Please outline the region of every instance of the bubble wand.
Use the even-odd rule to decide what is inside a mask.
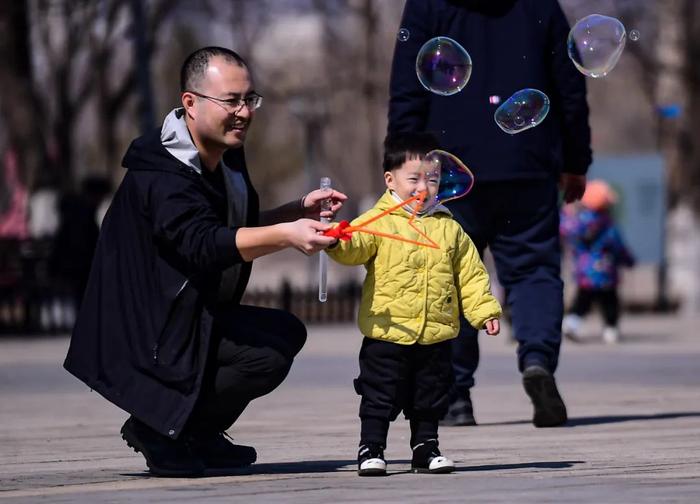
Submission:
[[[327,298],[327,279],[328,257],[324,251],[321,251],[319,255],[319,302],[326,302]],[[320,181],[320,190],[331,192],[331,179],[328,177],[322,177]],[[332,206],[332,202],[330,198],[327,198],[321,201],[321,212],[331,210]],[[321,216],[319,220],[323,223],[330,223],[331,219],[326,217]]]

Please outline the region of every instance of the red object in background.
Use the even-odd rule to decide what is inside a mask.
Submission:
[[[28,238],[28,228],[27,224],[28,218],[27,212],[28,204],[28,192],[26,188],[19,179],[18,172],[18,160],[17,155],[14,149],[9,149],[5,152],[4,159],[4,167],[2,175],[3,182],[9,193],[9,205],[8,209],[5,213],[0,215],[0,238],[5,238],[18,239],[22,240]]]

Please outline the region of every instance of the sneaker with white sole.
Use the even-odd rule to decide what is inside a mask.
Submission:
[[[562,334],[564,338],[577,343],[583,342],[579,334],[583,321],[581,317],[577,315],[573,314],[568,314],[563,318],[562,325]]]
[[[455,468],[454,462],[446,457],[442,456],[438,446],[438,442],[435,438],[412,447],[413,453],[411,470],[415,473],[427,473],[436,474],[453,472]]]
[[[358,476],[382,476],[386,475],[386,463],[383,451],[384,447],[378,444],[372,443],[360,445],[358,453]]]

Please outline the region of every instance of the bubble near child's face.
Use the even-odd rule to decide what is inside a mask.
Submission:
[[[403,42],[407,41],[410,37],[410,33],[408,29],[404,28],[400,28],[397,35],[397,39],[402,42]]]
[[[473,175],[467,167],[457,157],[450,153],[442,150],[433,150],[427,154],[423,160],[424,168],[427,172],[435,172],[439,173],[439,186],[433,198],[434,203],[443,203],[466,195],[471,189],[474,183],[474,179]]]
[[[499,106],[494,115],[494,119],[498,126],[505,132],[511,134],[515,134],[537,126],[544,120],[548,113],[550,108],[550,102],[548,97],[542,92],[538,90],[527,88],[517,92],[507,100],[503,104]]]
[[[470,55],[459,43],[448,37],[435,37],[424,44],[419,51],[416,61],[416,71],[419,81],[427,90],[439,95],[448,96],[459,92],[465,87],[471,75],[472,69],[472,61]]]
[[[567,41],[568,55],[578,70],[585,75],[594,78],[602,77],[608,74],[618,62],[626,43],[626,33],[624,25],[617,19],[602,15],[594,14],[585,17],[578,21],[570,30]]]

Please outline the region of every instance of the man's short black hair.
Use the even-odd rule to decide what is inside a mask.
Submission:
[[[247,68],[248,66],[244,59],[234,51],[226,48],[214,46],[209,46],[197,50],[188,56],[183,63],[180,74],[180,88],[181,92],[190,91],[196,91],[201,83],[210,61],[213,57],[218,56],[223,58],[228,62]]]
[[[402,132],[398,133],[390,133],[386,138],[384,142],[384,155],[383,164],[384,172],[390,171],[401,166],[408,160],[414,158],[421,158],[431,151],[439,148],[439,144],[436,138],[433,134],[424,132]]]

